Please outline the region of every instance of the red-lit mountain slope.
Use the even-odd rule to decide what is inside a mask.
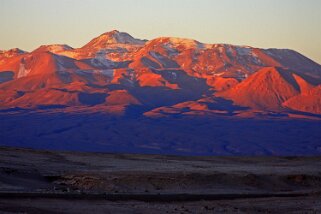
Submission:
[[[204,44],[195,40],[169,37],[161,37],[149,41],[137,39],[126,33],[117,31],[111,31],[98,36],[80,48],[73,48],[67,45],[44,45],[29,53],[18,49],[14,49],[7,51],[0,51],[0,109],[18,107],[36,109],[40,106],[55,107],[93,107],[100,111],[111,108],[126,112],[135,108],[141,114],[148,112],[168,112],[177,114],[198,113],[223,113],[233,115],[240,111],[247,111],[252,110],[283,112],[290,111],[320,114],[320,98],[321,66],[304,56],[292,50],[282,49],[262,49],[245,46],[240,46],[221,44]]]

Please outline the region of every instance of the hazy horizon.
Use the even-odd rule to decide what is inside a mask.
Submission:
[[[116,29],[130,34],[134,37],[144,39],[151,39],[163,36],[169,36],[195,39],[204,43],[225,43],[237,45],[247,45],[262,48],[282,48],[293,49],[321,64],[321,40],[319,36],[321,32],[320,26],[321,18],[321,1],[315,0],[302,1],[298,0],[268,0],[264,1],[250,0],[228,0],[224,1],[214,0],[201,0],[197,1],[191,0],[142,0],[138,1],[122,0],[117,1],[101,0],[84,1],[66,0],[51,1],[47,0],[31,0],[27,1],[11,0],[0,0],[0,11],[3,18],[0,24],[2,31],[0,43],[0,49],[4,50],[17,47],[29,51],[33,50],[41,45],[58,43],[67,44],[73,47],[81,47],[95,37],[105,32]]]

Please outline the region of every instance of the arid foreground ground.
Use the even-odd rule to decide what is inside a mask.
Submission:
[[[0,213],[221,213],[321,213],[321,157],[193,157],[181,156],[139,155],[88,153],[51,152],[1,147],[0,152]]]

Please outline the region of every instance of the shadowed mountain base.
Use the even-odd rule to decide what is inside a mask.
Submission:
[[[69,113],[62,111],[65,109],[46,109],[34,111],[23,110],[7,111],[0,114],[0,120],[6,123],[0,123],[0,133],[1,145],[42,149],[77,151],[121,152],[130,153],[189,155],[231,155],[235,156],[244,155],[321,155],[321,120],[292,119],[283,114],[264,114],[251,119],[232,116],[198,116],[178,114],[160,118],[149,118],[138,115],[142,109],[138,106],[132,106],[126,113],[132,116],[118,117],[102,113],[90,113],[78,112]],[[230,106],[232,110],[236,108],[227,102],[226,105]],[[209,108],[217,108],[214,104]]]

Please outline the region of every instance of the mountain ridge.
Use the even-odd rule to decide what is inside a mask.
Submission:
[[[18,107],[36,109],[40,106],[55,106],[60,105],[69,108],[80,106],[94,107],[100,110],[111,106],[124,114],[134,106],[142,109],[137,112],[147,113],[155,109],[185,114],[187,112],[198,112],[220,114],[225,111],[227,115],[236,115],[243,111],[255,110],[277,112],[290,112],[320,114],[320,102],[318,90],[321,83],[321,65],[293,50],[285,49],[263,49],[247,46],[240,46],[224,44],[205,44],[192,39],[169,37],[160,37],[148,41],[134,38],[127,33],[114,30],[100,35],[79,48],[73,48],[67,45],[43,45],[31,52],[26,52],[19,49],[14,49],[0,52],[0,108],[5,109]]]

